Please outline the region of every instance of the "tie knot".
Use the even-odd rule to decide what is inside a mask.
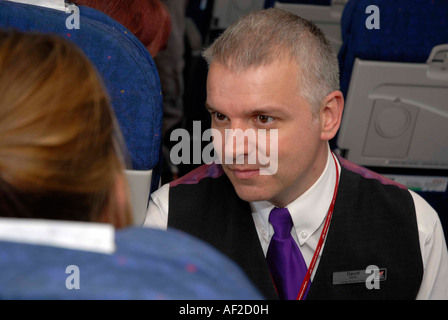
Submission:
[[[291,216],[287,208],[274,208],[270,213],[269,220],[272,225],[274,229],[274,235],[280,238],[286,238],[290,236],[293,224]]]

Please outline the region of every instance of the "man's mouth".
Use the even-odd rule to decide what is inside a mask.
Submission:
[[[233,167],[229,167],[229,168],[235,177],[239,179],[249,179],[259,175],[260,170],[259,169],[257,166],[256,168],[250,167],[243,167],[231,166]]]

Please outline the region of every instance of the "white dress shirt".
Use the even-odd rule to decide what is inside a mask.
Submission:
[[[317,181],[303,194],[287,206],[295,226],[291,232],[298,245],[307,264],[309,266],[318,243],[327,213],[332,199],[336,181],[336,164],[340,172],[341,168],[339,162],[335,162],[329,151],[326,167]],[[424,268],[424,275],[417,299],[448,299],[448,252],[442,227],[438,216],[434,209],[420,196],[414,192],[410,191],[415,204],[419,235],[420,246]],[[168,183],[152,194],[150,203],[145,222],[145,226],[166,229],[168,218],[169,192],[169,185]],[[274,232],[272,225],[268,221],[269,213],[274,207],[269,201],[250,202],[255,226],[265,255],[266,255],[270,240]],[[320,257],[324,249],[322,248],[315,268],[312,277],[317,269]]]

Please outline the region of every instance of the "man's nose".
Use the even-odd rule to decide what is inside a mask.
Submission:
[[[256,131],[248,126],[241,123],[233,123],[230,129],[226,130],[225,147],[226,158],[234,160],[234,163],[238,163],[241,164],[246,163],[246,159],[256,151],[256,145],[257,141],[256,135]]]

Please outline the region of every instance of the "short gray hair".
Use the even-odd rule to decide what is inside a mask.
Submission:
[[[299,92],[310,104],[315,115],[318,115],[320,106],[324,98],[330,93],[339,89],[339,69],[337,56],[323,33],[315,24],[287,11],[275,8],[271,8],[252,12],[242,17],[226,29],[224,33],[217,38],[212,45],[203,52],[203,56],[209,65],[214,61],[219,62],[234,71],[241,71],[251,67],[255,67],[269,64],[281,58],[294,58],[299,68],[298,82],[299,86]]]

